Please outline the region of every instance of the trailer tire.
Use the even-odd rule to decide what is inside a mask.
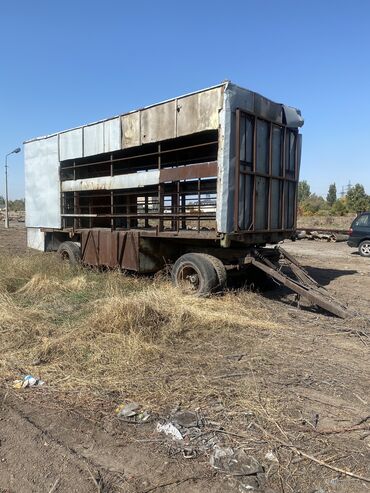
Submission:
[[[75,243],[71,241],[67,241],[62,243],[61,244],[57,251],[58,255],[63,259],[68,260],[71,265],[78,265],[81,261],[81,251],[79,246]]]
[[[201,297],[206,297],[213,291],[218,284],[218,277],[214,266],[208,257],[198,253],[187,253],[178,258],[173,267],[171,275],[173,284],[187,294],[192,294]]]
[[[358,250],[361,256],[366,257],[370,257],[370,240],[363,240],[359,245]]]
[[[225,267],[222,261],[218,258],[208,254],[202,253],[199,254],[208,259],[212,264],[216,272],[218,280],[217,287],[216,285],[216,290],[220,291],[221,290],[225,287],[227,279],[227,272]]]

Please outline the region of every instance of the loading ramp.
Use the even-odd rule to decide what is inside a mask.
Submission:
[[[272,249],[255,248],[245,259],[245,264],[250,264],[267,274],[280,284],[285,286],[297,294],[299,300],[301,296],[313,304],[341,318],[347,318],[352,314],[348,307],[333,297],[326,288],[315,281],[298,261],[284,249],[279,246]],[[275,253],[271,257],[271,249]],[[274,258],[271,261],[269,257]]]

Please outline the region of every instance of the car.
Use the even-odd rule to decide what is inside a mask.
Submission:
[[[347,242],[348,246],[357,248],[361,256],[370,258],[370,212],[363,212],[357,216],[355,220],[353,221],[348,233],[349,237]]]

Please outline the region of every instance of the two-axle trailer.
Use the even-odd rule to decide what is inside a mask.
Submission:
[[[44,251],[57,251],[72,262],[80,262],[86,265],[125,269],[144,273],[155,272],[171,263],[173,283],[186,291],[203,296],[225,286],[228,269],[248,270],[252,265],[316,304],[340,316],[344,316],[345,308],[329,299],[324,292],[293,259],[280,249],[265,247],[294,236],[296,227],[297,193],[301,148],[299,129],[304,123],[299,110],[272,101],[228,82],[210,88],[182,96],[109,119],[25,142],[26,204],[26,219],[28,246]],[[289,266],[293,276],[288,276],[282,265]]]

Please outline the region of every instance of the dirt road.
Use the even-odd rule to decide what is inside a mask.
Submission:
[[[370,484],[334,470],[338,468],[370,478],[370,436],[369,325],[362,317],[344,321],[304,307],[298,311],[292,295],[280,288],[263,295],[275,321],[282,329],[243,327],[244,340],[225,339],[222,333],[209,333],[200,344],[190,336],[179,342],[179,374],[184,372],[180,356],[183,350],[191,352],[194,363],[188,370],[188,379],[209,389],[201,410],[207,418],[206,434],[212,427],[214,437],[223,437],[224,444],[234,448],[243,447],[264,466],[265,478],[256,491],[262,492],[343,493],[362,493],[370,490]],[[96,402],[77,388],[66,396],[56,386],[20,392],[12,389],[10,381],[3,381],[0,393],[0,493],[58,492],[125,492],[129,493],[212,492],[231,492],[244,491],[236,480],[212,469],[209,463],[209,452],[201,453],[190,460],[155,431],[156,424],[179,402],[169,402],[152,421],[142,425],[134,425],[116,419],[110,402]],[[287,242],[284,247],[295,255],[313,276],[343,301],[370,317],[370,261],[359,256],[345,244],[300,241],[295,243]],[[24,231],[18,230],[0,231],[0,251],[25,251]],[[300,457],[292,448],[281,445],[281,441],[291,444],[322,462],[324,466]],[[163,385],[181,385],[181,375],[162,376],[158,371],[157,379],[163,379]],[[21,362],[13,361],[14,375],[28,371]],[[269,431],[269,436],[252,424],[257,422]],[[244,401],[235,391],[244,385]],[[122,379],[136,377],[134,367],[131,375],[122,375]],[[204,362],[209,358],[215,360],[209,368]],[[157,377],[155,370],[148,378]],[[104,387],[104,373],[100,383]]]

